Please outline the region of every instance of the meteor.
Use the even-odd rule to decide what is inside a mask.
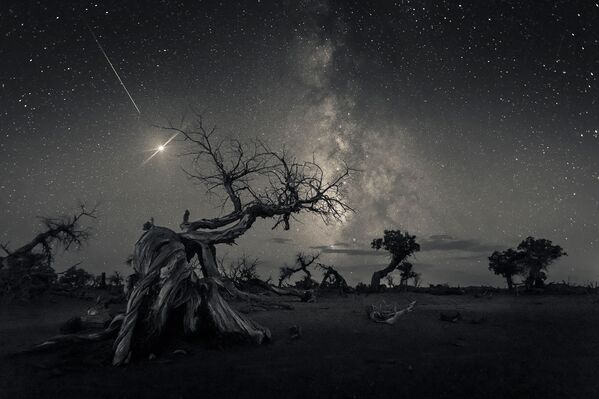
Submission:
[[[87,26],[96,43],[102,53],[113,71],[121,85],[125,91],[139,115],[140,114],[141,116],[141,112],[121,78],[107,55],[107,54],[101,45],[99,41],[91,28],[92,27]]]

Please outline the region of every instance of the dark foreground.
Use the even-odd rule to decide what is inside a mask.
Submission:
[[[41,302],[36,305],[0,305],[0,398],[144,398],[148,397],[173,398],[253,397],[270,398],[371,398],[375,397],[494,398],[519,397],[536,398],[599,397],[599,305],[595,296],[577,296],[565,297],[496,295],[492,297],[452,296],[434,296],[426,294],[390,294],[321,298],[317,304],[297,304],[297,309],[251,313],[254,319],[271,328],[275,340],[267,346],[255,347],[240,345],[217,349],[190,342],[181,343],[161,353],[153,360],[140,360],[126,367],[116,368],[110,366],[110,343],[72,347],[47,353],[6,357],[8,353],[22,350],[56,333],[61,322],[90,305],[88,302],[55,298],[53,303]],[[406,306],[412,299],[417,301],[415,311],[402,317],[398,324],[391,326],[374,323],[366,319],[365,306],[383,301]],[[456,324],[439,320],[440,312],[459,310],[466,319]],[[293,325],[302,326],[301,339],[290,340],[288,329]],[[485,315],[486,321],[479,324],[468,323]],[[172,349],[183,348],[188,354],[173,354]]]

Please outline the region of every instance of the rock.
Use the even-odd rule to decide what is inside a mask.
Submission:
[[[149,360],[151,361],[156,359],[157,357],[154,353],[150,353],[148,357],[148,361]]]

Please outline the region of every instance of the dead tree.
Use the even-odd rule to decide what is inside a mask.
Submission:
[[[352,210],[345,201],[345,183],[352,170],[346,166],[341,167],[330,178],[315,160],[297,162],[287,150],[275,151],[261,143],[245,145],[236,140],[217,139],[213,129],[206,129],[199,115],[195,125],[192,129],[166,128],[177,133],[188,146],[182,155],[191,158],[191,167],[183,170],[190,179],[206,186],[208,194],[222,193],[222,210],[229,206],[229,211],[217,217],[191,220],[189,210],[185,210],[180,232],[150,224],[135,246],[131,264],[137,275],[137,283],[133,286],[115,345],[113,364],[118,365],[127,362],[133,352],[142,353],[158,341],[167,323],[178,323],[187,334],[209,333],[221,336],[232,336],[260,343],[270,338],[270,330],[255,323],[232,308],[222,295],[267,303],[267,298],[242,291],[222,276],[218,269],[215,250],[221,244],[232,244],[253,226],[258,219],[274,219],[274,228],[281,227],[288,231],[293,216],[302,213],[312,213],[320,216],[325,223],[341,220],[346,213]],[[195,271],[190,262],[196,256],[199,262],[199,272]],[[290,290],[274,287],[281,292],[299,294]]]
[[[14,250],[10,250],[7,244],[0,244],[0,248],[5,252],[5,256],[0,257],[0,268],[9,268],[19,263],[29,255],[35,252],[41,253],[47,262],[51,264],[54,258],[54,252],[57,246],[61,246],[65,251],[75,247],[79,248],[83,243],[87,241],[90,235],[90,229],[81,226],[81,220],[85,218],[90,218],[95,219],[97,212],[95,208],[90,211],[87,210],[84,204],[79,205],[79,212],[71,216],[63,216],[55,218],[45,217],[41,218],[45,231],[37,235],[28,243]]]
[[[349,286],[344,278],[333,266],[327,265],[321,263],[317,263],[317,267],[321,269],[323,273],[323,278],[320,284],[319,289],[334,289],[338,290],[342,294],[350,293],[352,290]]]
[[[90,228],[82,226],[83,219],[95,219],[97,215],[96,207],[91,210],[86,209],[85,205],[81,204],[77,213],[54,218],[48,217],[41,218],[45,230],[37,235],[29,242],[14,250],[10,249],[8,244],[0,244],[0,248],[4,251],[4,256],[0,256],[0,273],[5,283],[13,281],[13,285],[26,284],[26,282],[38,282],[47,288],[57,276],[52,267],[56,250],[61,248],[66,251],[79,247],[90,238]],[[11,290],[18,287],[4,287],[1,291]],[[36,290],[44,287],[37,287]]]
[[[296,255],[296,259],[295,263],[296,267],[285,266],[281,267],[278,285],[281,288],[285,282],[289,281],[294,274],[299,272],[303,272],[305,276],[305,281],[312,282],[312,275],[308,267],[312,265],[319,257],[321,253],[317,253],[312,255],[307,255],[300,252]]]
[[[228,266],[225,265],[224,258],[218,260],[219,265],[219,269],[223,277],[231,281],[239,288],[255,280],[259,279],[259,277],[256,269],[260,262],[258,258],[251,259],[245,255],[235,261],[229,262]]]
[[[235,261],[229,262],[228,266],[225,265],[224,258],[218,259],[219,269],[224,280],[228,281],[234,284],[237,289],[247,292],[258,293],[262,294],[273,293],[281,295],[291,294],[282,290],[277,290],[270,282],[270,277],[267,281],[260,279],[256,268],[260,262],[258,258],[251,259],[245,255]],[[282,304],[282,307],[292,309],[292,306],[287,306]]]

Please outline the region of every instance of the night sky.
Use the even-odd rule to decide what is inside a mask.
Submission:
[[[175,141],[144,166],[150,153],[171,134],[154,126],[179,122],[192,106],[202,110],[208,123],[217,125],[220,134],[248,140],[258,137],[276,147],[285,144],[300,158],[315,156],[329,172],[341,159],[362,171],[351,181],[349,204],[357,210],[345,223],[325,226],[316,218],[304,216],[287,231],[271,231],[272,221],[261,221],[232,247],[217,248],[231,260],[242,253],[262,258],[261,275],[272,275],[298,251],[323,251],[322,261],[336,265],[352,284],[366,280],[388,260],[368,246],[386,228],[402,228],[417,236],[423,248],[413,263],[425,283],[504,285],[487,269],[490,252],[515,246],[528,235],[547,238],[564,247],[570,256],[550,267],[549,280],[599,281],[599,81],[599,5],[594,1],[403,1],[283,2],[236,2],[116,1],[89,3],[2,1],[0,13],[0,242],[10,241],[13,248],[31,239],[40,227],[36,217],[73,211],[80,200],[101,205],[93,239],[79,252],[58,257],[56,267],[59,271],[78,261],[91,272],[128,270],[124,262],[141,232],[141,225],[153,216],[157,224],[177,229],[186,208],[197,218],[217,215],[220,209],[181,173],[180,144]],[[87,28],[94,32],[141,112],[136,110]]]

